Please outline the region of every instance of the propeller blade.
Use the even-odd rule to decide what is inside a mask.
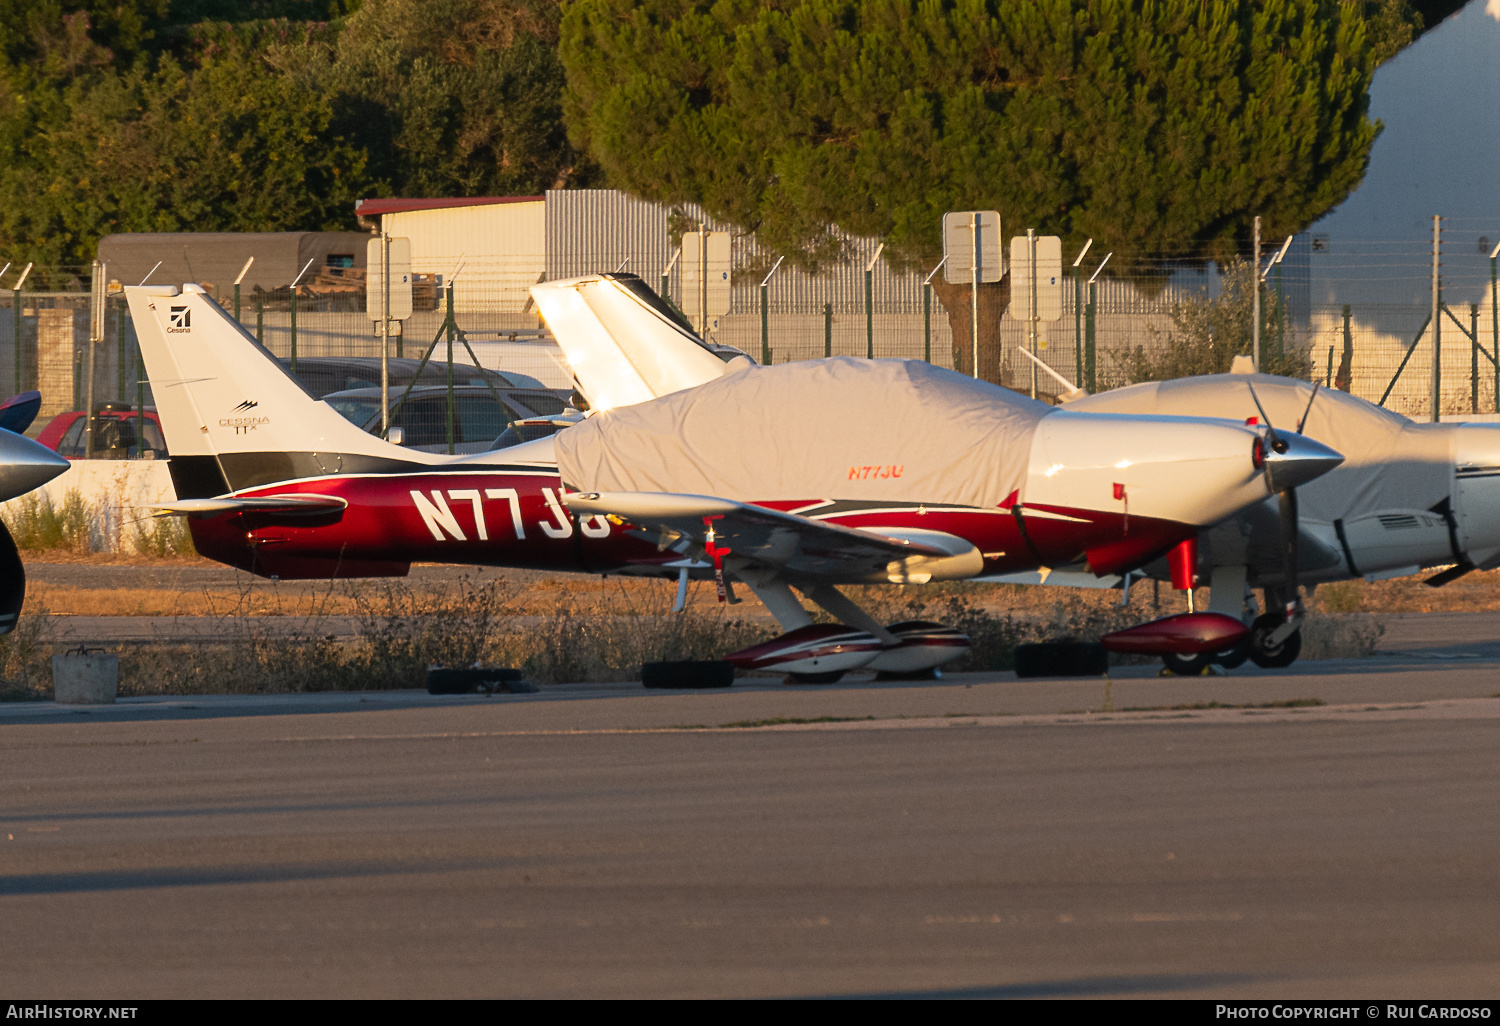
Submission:
[[[1299,529],[1297,496],[1294,488],[1288,488],[1278,493],[1278,499],[1284,563],[1285,613],[1288,620],[1294,616],[1299,599],[1298,564],[1299,554]]]
[[[1281,437],[1276,431],[1269,417],[1266,413],[1251,383],[1247,381],[1246,383],[1254,403],[1267,430],[1267,441],[1272,450],[1279,453],[1285,452],[1285,444]]]
[[[1315,382],[1313,389],[1306,407],[1296,426],[1296,433],[1300,434],[1302,433],[1314,401],[1322,382]]]
[[[14,630],[24,602],[26,581],[24,568],[14,541],[4,524],[0,522],[0,636]]]

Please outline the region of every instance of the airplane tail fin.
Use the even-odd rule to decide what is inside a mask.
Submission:
[[[727,366],[698,339],[689,325],[636,275],[616,273],[549,281],[530,288],[539,311],[571,363],[577,384],[595,410],[632,405],[713,380],[723,375]]]
[[[391,463],[429,462],[425,454],[402,449],[369,434],[308,393],[274,358],[198,285],[127,287],[125,291],[171,458],[171,472],[179,499],[205,498],[263,484],[368,469]]]

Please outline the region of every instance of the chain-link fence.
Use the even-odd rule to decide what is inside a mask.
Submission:
[[[774,363],[837,356],[924,359],[945,367],[955,367],[954,337],[947,312],[921,274],[865,270],[871,255],[854,251],[842,272],[811,275],[781,271],[769,277],[760,265],[735,277],[726,313],[711,318],[708,337]],[[526,292],[541,257],[529,256],[472,266],[457,277],[417,276],[413,313],[390,342],[390,357],[448,365],[460,367],[476,364],[534,388],[566,390],[572,377]],[[1263,298],[1270,313],[1262,346],[1305,352],[1309,376],[1420,420],[1431,416],[1433,334],[1428,303],[1297,304],[1268,281]],[[1220,285],[1213,273],[1154,275],[1064,279],[1060,319],[1038,324],[1037,356],[1064,378],[1086,386],[1091,365],[1097,389],[1128,384],[1133,374],[1184,336],[1185,311],[1217,300]],[[332,363],[351,360],[379,361],[381,341],[366,310],[363,282],[319,280],[315,286],[238,295],[222,285],[210,292],[252,335],[322,392],[378,383],[378,373]],[[85,407],[90,362],[88,293],[0,291],[0,381],[12,392],[39,388],[45,405],[34,434],[52,416]],[[1441,308],[1439,413],[1500,412],[1495,290],[1486,280]],[[95,405],[135,406],[152,403],[123,296],[108,298],[103,341],[91,348]],[[1001,383],[1027,392],[1032,368],[1018,350],[1027,345],[1030,325],[1007,314],[1000,319]],[[684,281],[680,265],[666,275],[644,273],[646,281],[681,306]],[[103,444],[95,445],[110,454],[136,454],[156,444]],[[1038,390],[1046,398],[1065,390],[1043,376]]]

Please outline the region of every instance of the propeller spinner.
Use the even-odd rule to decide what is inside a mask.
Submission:
[[[1341,454],[1299,433],[1283,433],[1277,432],[1254,390],[1253,384],[1246,382],[1266,429],[1263,464],[1268,486],[1277,494],[1285,577],[1285,617],[1289,623],[1296,615],[1300,607],[1298,572],[1299,550],[1299,531],[1296,487],[1333,469],[1345,460]],[[1318,390],[1316,384],[1307,407],[1298,423],[1299,431],[1305,424]]]

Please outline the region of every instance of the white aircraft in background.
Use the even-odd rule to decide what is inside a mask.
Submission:
[[[15,396],[0,405],[0,503],[16,498],[39,487],[66,471],[69,465],[66,459],[22,434],[40,410],[41,395],[34,391]],[[24,604],[26,581],[24,567],[13,539],[5,525],[0,522],[0,634],[5,634],[14,629]]]
[[[1298,586],[1362,577],[1373,580],[1413,574],[1430,567],[1451,567],[1426,581],[1439,587],[1472,570],[1500,567],[1500,425],[1417,423],[1350,394],[1294,379],[1247,373],[1231,373],[1133,385],[1067,402],[1067,410],[1188,416],[1206,413],[1289,425],[1341,451],[1346,460],[1336,469],[1299,487],[1291,505],[1270,499],[1200,532],[1194,576],[1210,587],[1209,609],[1253,621],[1246,647],[1166,662],[1180,672],[1195,672],[1212,660],[1231,666],[1247,657],[1264,666],[1289,666],[1300,650]],[[1170,569],[1158,560],[1138,568],[1143,576],[1165,580]],[[1267,610],[1258,611],[1251,588],[1265,589]]]

